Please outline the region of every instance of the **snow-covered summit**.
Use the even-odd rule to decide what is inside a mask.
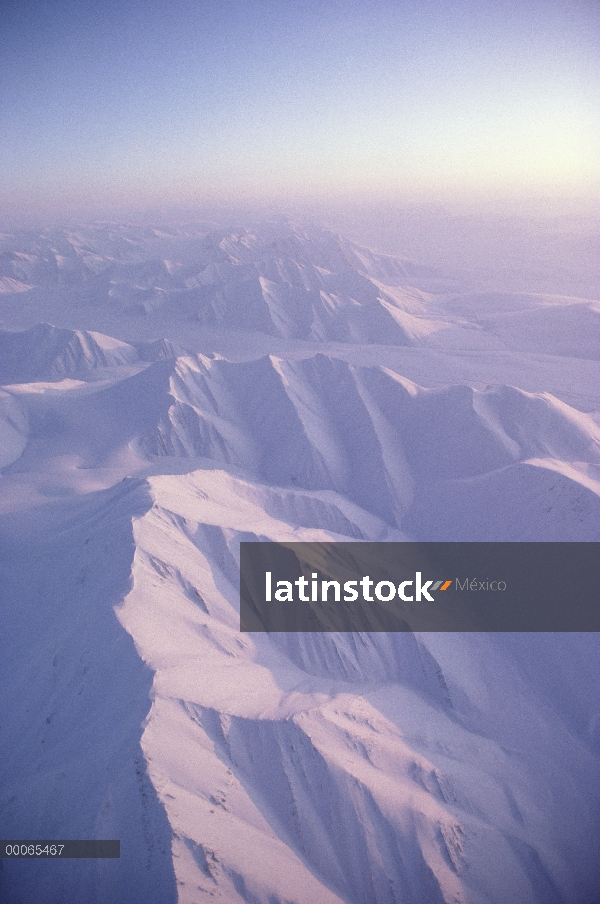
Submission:
[[[30,290],[28,299],[44,302],[43,293],[52,292],[57,309],[67,304],[108,307],[112,314],[166,316],[172,319],[194,320],[204,326],[256,331],[288,338],[399,343],[407,341],[407,332],[393,310],[419,311],[419,301],[414,290],[406,296],[406,304],[386,294],[382,285],[399,286],[427,272],[413,263],[368,251],[322,228],[304,229],[288,220],[245,228],[222,229],[203,235],[188,233],[146,235],[135,229],[84,228],[21,239],[25,252],[5,251],[2,256],[5,292]]]

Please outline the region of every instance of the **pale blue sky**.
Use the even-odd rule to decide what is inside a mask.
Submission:
[[[0,8],[0,43],[2,140],[0,144],[0,198],[5,210],[36,212],[85,207],[216,204],[258,200],[273,202],[381,198],[414,201],[521,196],[598,197],[600,184],[600,4],[595,0],[373,0],[367,3],[339,0],[199,0],[91,3],[86,0],[4,0]]]

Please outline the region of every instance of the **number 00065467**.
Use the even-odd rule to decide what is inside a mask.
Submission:
[[[67,840],[61,841],[51,840],[0,840],[0,859],[17,858],[111,858],[120,858],[120,841],[116,840]]]

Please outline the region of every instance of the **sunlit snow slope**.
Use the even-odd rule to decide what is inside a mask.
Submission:
[[[456,293],[425,268],[370,251],[322,229],[281,221],[232,230],[160,229],[107,224],[2,236],[0,363],[0,571],[3,712],[0,722],[0,833],[4,839],[120,838],[121,860],[42,862],[0,860],[0,900],[9,904],[151,904],[222,902],[257,904],[599,904],[600,886],[600,643],[596,635],[404,634],[241,635],[238,627],[239,540],[600,540],[600,303],[558,296]]]

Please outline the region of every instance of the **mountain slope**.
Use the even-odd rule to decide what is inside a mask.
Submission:
[[[284,878],[294,877],[293,901],[323,901],[333,892],[341,901],[582,900],[600,880],[588,834],[600,831],[597,813],[598,748],[585,721],[574,738],[563,692],[540,707],[537,690],[521,669],[529,651],[506,648],[502,636],[381,635],[239,635],[237,631],[236,539],[341,539],[340,534],[322,531],[323,517],[316,509],[312,530],[264,518],[269,488],[248,498],[246,484],[218,472],[198,472],[186,478],[152,478],[153,508],[137,522],[133,588],[118,615],[155,672],[154,701],[142,742],[153,778],[177,837],[175,867],[182,901],[209,900],[210,892],[221,888],[227,900],[267,900],[291,895]],[[550,635],[537,654],[561,657],[560,642]],[[279,854],[281,841],[297,859],[283,869]],[[321,884],[301,879],[302,863]],[[597,656],[598,640],[593,637],[589,646]]]

